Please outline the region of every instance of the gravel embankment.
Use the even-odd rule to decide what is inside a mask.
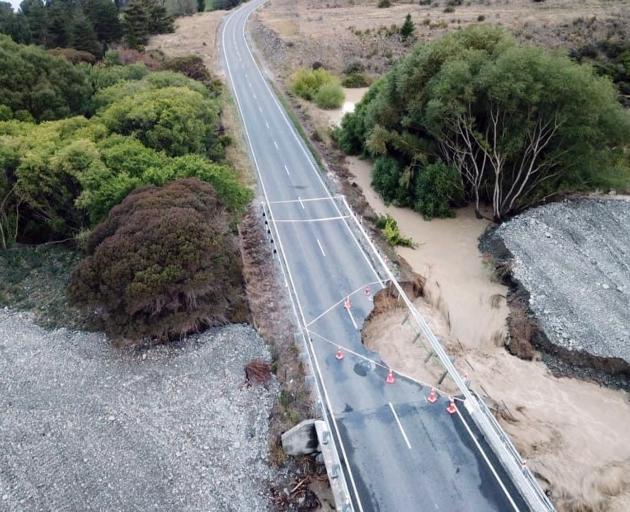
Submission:
[[[61,330],[47,331],[33,324],[28,314],[0,309],[0,511],[9,511],[255,511],[268,510],[267,497],[272,471],[267,465],[268,417],[277,390],[275,382],[269,390],[262,386],[249,387],[244,384],[244,365],[255,358],[270,358],[261,339],[250,326],[232,325],[193,337],[180,344],[140,350],[123,350],[112,347],[101,334]]]
[[[550,204],[529,210],[500,226],[491,237],[499,237],[513,257],[513,275],[529,293],[531,307],[550,342],[565,351],[585,353],[606,360],[616,360],[614,367],[630,365],[630,201],[622,199],[604,199],[587,198]]]

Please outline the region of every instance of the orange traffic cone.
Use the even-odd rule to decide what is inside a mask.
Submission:
[[[449,397],[450,402],[446,409],[449,414],[454,414],[457,412],[457,408],[454,401],[453,397]]]
[[[431,391],[427,397],[427,401],[432,404],[436,402],[438,400],[438,396],[436,391],[435,388],[432,388]]]
[[[339,347],[336,353],[336,359],[342,361],[344,357],[344,354],[341,348],[342,347]]]
[[[385,380],[387,384],[393,384],[395,381],[395,377],[392,370],[390,369]]]

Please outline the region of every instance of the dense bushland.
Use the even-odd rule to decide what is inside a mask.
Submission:
[[[472,27],[448,35],[435,42],[418,45],[383,78],[374,84],[352,114],[346,116],[334,136],[340,147],[348,153],[362,153],[375,158],[373,185],[386,201],[412,207],[429,217],[448,214],[450,207],[472,200],[479,214],[481,202],[489,203],[496,220],[559,192],[628,186],[630,179],[626,150],[630,140],[630,116],[617,101],[617,94],[610,80],[597,76],[591,67],[577,64],[563,56],[535,48],[518,46],[509,34],[499,28]]]
[[[34,120],[38,121],[56,119],[85,112],[92,90],[83,70],[62,58],[54,57],[35,47],[19,45],[6,36],[0,34],[0,119],[4,120],[14,117],[24,120]]]
[[[73,274],[69,288],[70,299],[76,304],[98,310],[108,333],[115,337],[134,339],[151,338],[165,341],[208,326],[225,323],[232,317],[242,315],[240,258],[235,236],[232,231],[232,218],[212,187],[196,179],[177,180],[162,187],[149,187],[136,190],[110,212],[105,221],[96,227],[87,241],[87,256]]]
[[[236,214],[242,212],[250,197],[250,191],[240,184],[234,169],[223,160],[224,146],[230,141],[222,132],[219,119],[220,99],[217,85],[206,72],[201,83],[171,71],[150,72],[142,65],[72,65],[37,48],[20,46],[4,38],[1,42],[16,50],[16,54],[0,53],[0,87],[10,93],[0,97],[0,111],[6,121],[0,121],[0,247],[6,247],[16,241],[39,242],[71,238],[101,221],[112,207],[121,202],[130,191],[145,185],[161,185],[176,179],[194,176],[212,185],[227,208]],[[17,61],[27,67],[30,58],[43,64],[43,69],[58,67],[58,71],[37,77],[13,76],[5,66]],[[59,117],[84,112],[92,117],[78,116],[37,124],[33,120]],[[34,101],[49,83],[48,101]],[[72,93],[80,84],[81,95]],[[74,78],[75,84],[67,83],[68,78]]]
[[[327,109],[333,109],[338,108],[342,105],[344,98],[343,90],[338,79],[322,67],[315,69],[309,69],[303,68],[296,71],[291,79],[291,89],[293,93],[302,98],[316,103],[320,108]]]

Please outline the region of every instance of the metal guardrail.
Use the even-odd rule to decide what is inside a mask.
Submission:
[[[492,412],[478,394],[473,391],[477,398],[480,406],[480,410],[487,418],[504,445],[507,451],[511,453],[515,461],[521,464],[521,469],[524,475],[536,493],[541,504],[546,505],[546,510],[550,512],[554,512],[555,509],[549,498],[542,489],[536,480],[533,474],[510,439],[500,425]]]

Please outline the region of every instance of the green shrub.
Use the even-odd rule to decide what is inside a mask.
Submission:
[[[377,5],[379,9],[380,8],[387,8],[391,7],[391,3],[390,0],[379,0]]]
[[[146,76],[149,71],[144,64],[119,65],[102,65],[90,66],[89,71],[89,76],[93,89],[97,91],[110,87],[120,82],[131,80],[135,81],[140,80]]]
[[[52,120],[82,113],[86,110],[89,98],[92,92],[85,68],[73,65],[64,58],[52,56],[45,51],[34,46],[25,46],[16,44],[7,36],[0,34],[0,104],[10,108],[17,118],[27,119],[27,114],[37,121]]]
[[[311,69],[301,68],[294,73],[291,79],[291,90],[298,96],[309,101],[313,101],[317,93],[321,87],[328,84],[335,83],[336,79],[332,74],[323,68]]]
[[[363,73],[359,72],[355,72],[344,76],[341,83],[343,87],[350,88],[357,88],[366,87],[370,85],[370,81],[367,76]]]
[[[344,100],[344,93],[340,84],[336,82],[328,83],[321,86],[315,95],[314,100],[318,107],[325,109],[333,109],[340,108]]]
[[[163,187],[149,187],[135,191],[111,211],[106,220],[95,228],[88,241],[88,255],[73,273],[68,290],[72,303],[100,312],[106,330],[112,337],[135,340],[150,339],[165,341],[211,325],[222,324],[234,317],[242,318],[242,276],[237,242],[231,230],[231,218],[211,186],[195,179],[174,181]]]
[[[223,148],[219,135],[219,109],[216,103],[208,100],[197,92],[186,87],[167,87],[162,89],[142,91],[116,101],[100,113],[98,117],[111,131],[124,135],[130,135],[135,137],[148,147],[165,151],[168,155],[175,156],[191,153],[205,154],[212,159],[223,157]]]
[[[455,215],[451,207],[461,203],[463,199],[463,188],[459,174],[457,169],[439,162],[425,167],[420,171],[416,182],[414,198],[414,209],[420,213],[427,219],[431,219],[435,217],[451,217]]]
[[[377,217],[376,224],[377,228],[379,228],[389,244],[392,246],[401,246],[413,248],[415,245],[412,239],[404,237],[400,234],[399,228],[396,220],[388,214],[386,215],[381,215]]]
[[[168,71],[161,71],[149,73],[140,80],[133,78],[142,72],[142,64],[123,65],[123,68],[134,67],[133,71],[125,71],[119,74],[127,74],[127,78],[117,79],[118,71],[115,69],[110,76],[107,71],[103,72],[104,77],[115,81],[112,85],[98,88],[91,101],[91,111],[97,113],[110,105],[124,100],[129,97],[142,92],[153,91],[169,87],[184,87],[196,92],[205,97],[211,97],[211,92],[204,85],[179,73]]]
[[[400,181],[402,174],[402,169],[396,159],[387,156],[383,156],[375,159],[372,175],[372,185],[377,192],[382,196],[385,202],[389,203],[393,202],[399,206],[402,196],[401,192]]]

